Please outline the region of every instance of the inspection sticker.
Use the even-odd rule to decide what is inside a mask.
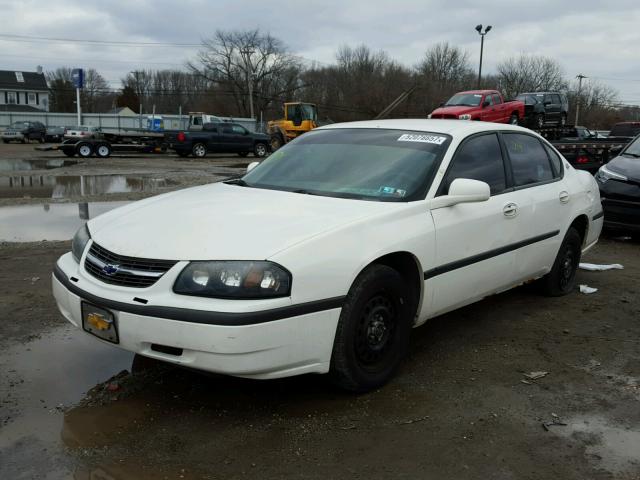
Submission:
[[[446,137],[433,135],[409,134],[402,134],[396,141],[411,142],[418,142],[434,144],[440,145],[446,141]]]

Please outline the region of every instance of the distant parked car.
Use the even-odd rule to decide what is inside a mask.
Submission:
[[[601,167],[595,176],[599,186],[604,213],[604,226],[609,229],[622,231],[636,236],[640,235],[640,190],[638,186],[640,179],[640,136],[638,136],[623,149],[620,154]]]
[[[268,135],[249,131],[244,126],[233,123],[221,122],[223,123],[210,123],[204,124],[202,130],[196,131],[189,130],[165,135],[170,149],[175,151],[179,156],[184,157],[191,155],[198,158],[203,158],[209,153],[236,153],[244,158],[251,152],[257,157],[266,157],[270,147],[270,139]]]
[[[63,140],[66,129],[65,127],[56,126],[46,127],[45,140],[49,142],[60,142]]]
[[[95,139],[102,138],[102,136],[100,128],[93,126],[76,126],[72,127],[67,127],[67,128],[64,134],[64,139]]]
[[[564,126],[566,124],[568,112],[568,101],[565,94],[558,92],[533,92],[529,93],[521,93],[515,98],[525,103],[525,115],[527,124],[536,128],[542,128],[548,123],[553,123],[560,126]]]
[[[22,143],[28,143],[31,139],[36,139],[43,143],[45,142],[46,128],[42,123],[34,121],[35,122],[27,121],[18,121],[11,124],[2,134],[2,139],[4,143],[8,143],[11,141],[18,141]]]
[[[505,123],[517,125],[524,119],[525,112],[524,103],[518,100],[506,101],[500,92],[493,90],[474,90],[457,93],[453,96],[445,103],[431,113],[428,118],[439,119],[473,120],[498,123]]]

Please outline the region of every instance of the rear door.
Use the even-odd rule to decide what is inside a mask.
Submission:
[[[492,95],[495,110],[496,112],[496,118],[494,121],[501,123],[507,123],[508,119],[511,116],[507,114],[506,109],[506,105],[502,101],[501,97],[497,93]]]
[[[515,260],[516,255],[512,247],[526,238],[525,218],[518,214],[518,194],[510,188],[501,145],[495,131],[471,136],[459,146],[438,189],[437,196],[446,194],[452,181],[457,178],[465,178],[483,181],[489,184],[492,194],[488,201],[460,204],[431,211],[436,233],[436,252],[437,264],[425,272],[426,290],[433,293],[429,315],[433,316],[472,302],[489,294],[508,288],[514,284]]]
[[[563,178],[563,169],[562,162],[553,149],[535,136],[519,132],[505,132],[500,135],[504,146],[513,181],[514,195],[517,199],[519,211],[523,221],[521,225],[526,243],[516,251],[516,274],[520,282],[545,274],[551,267],[559,248],[564,230],[570,221],[570,206],[572,199],[571,194]]]
[[[237,151],[242,152],[251,152],[253,149],[253,139],[249,131],[244,127],[237,124],[233,124],[233,129],[236,141],[236,145]]]
[[[559,95],[555,94],[545,94],[545,108],[546,116],[547,120],[555,122],[559,121],[561,107]]]

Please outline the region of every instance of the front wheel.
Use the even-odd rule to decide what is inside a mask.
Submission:
[[[576,273],[580,260],[581,254],[582,238],[575,228],[570,227],[566,234],[558,252],[551,271],[541,279],[543,291],[546,295],[553,296],[561,296],[566,295],[574,289]]]
[[[509,119],[509,121],[508,123],[512,125],[518,125],[519,121],[519,118],[517,114],[512,114]]]
[[[380,387],[391,379],[408,350],[409,338],[416,307],[416,301],[411,289],[404,279],[396,270],[384,265],[373,265],[368,267],[357,277],[344,302],[336,332],[332,354],[330,376],[334,383],[343,389],[355,392],[364,392]]]
[[[274,152],[280,148],[284,143],[284,140],[281,134],[273,134],[270,139],[270,143],[272,152]]]
[[[567,126],[566,125],[566,118],[567,120],[566,114],[562,114],[560,118],[559,125],[561,127]]]
[[[537,114],[535,118],[535,126],[538,128],[543,128],[545,123],[545,119],[544,114]]]
[[[199,158],[203,158],[207,155],[207,150],[205,144],[201,143],[197,143],[193,145],[192,149],[192,153],[194,157]]]
[[[90,157],[93,153],[93,148],[91,144],[86,142],[80,142],[76,147],[76,153],[81,157],[86,158]]]
[[[264,143],[257,143],[254,148],[254,156],[260,158],[265,157],[267,153],[267,145]]]

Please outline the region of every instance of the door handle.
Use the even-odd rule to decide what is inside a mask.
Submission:
[[[512,202],[507,204],[503,207],[503,212],[504,216],[511,218],[516,216],[517,214],[518,208],[517,204],[516,204]]]
[[[565,203],[569,202],[570,198],[570,196],[568,192],[566,191],[561,191],[559,195],[559,199],[561,203]]]

